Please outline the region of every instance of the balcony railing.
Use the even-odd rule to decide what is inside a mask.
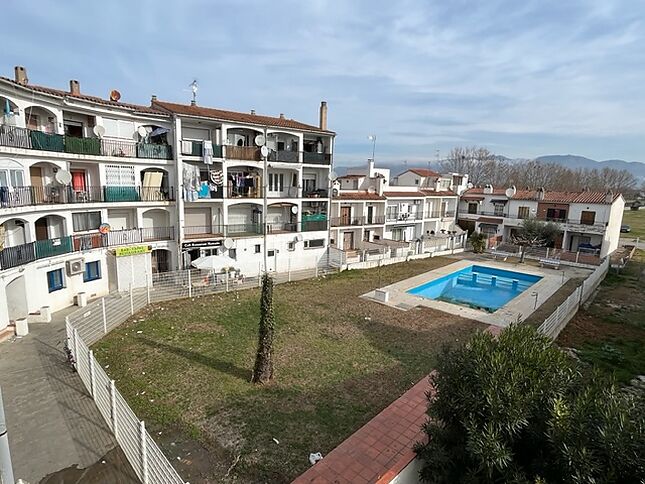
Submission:
[[[68,236],[37,241],[6,248],[0,251],[0,269],[7,269],[20,266],[40,259],[93,249],[106,248],[122,245],[174,239],[174,227],[153,227],[151,228],[129,229],[108,232],[107,234],[100,234],[96,233]]]
[[[227,190],[227,198],[263,198],[263,189],[261,179],[259,182],[252,185],[246,186],[236,186],[228,185]]]
[[[386,222],[402,221],[423,220],[423,212],[419,210],[414,212],[390,212],[386,213]]]
[[[331,163],[331,154],[310,152],[303,152],[303,162],[313,164],[320,164],[327,165]]]
[[[159,202],[166,201],[174,201],[174,188],[147,187],[97,186],[89,186],[82,189],[75,189],[70,186],[28,186],[26,187],[0,187],[0,208],[11,208],[25,206],[88,203],[115,202],[128,202],[151,201]]]
[[[208,226],[184,226],[184,238],[188,240],[192,239],[209,238],[240,237],[263,235],[265,228],[265,224],[261,223],[247,223],[245,224],[229,224],[227,225],[215,224]],[[266,224],[267,235],[268,234],[298,232],[323,231],[327,230],[327,220],[309,220],[298,223],[294,222],[272,222]]]
[[[248,146],[233,146],[227,145],[225,148],[225,157],[228,159],[233,159],[255,161],[261,161],[260,153],[260,149],[258,147]]]
[[[322,231],[327,230],[328,226],[328,220],[303,220],[300,225],[300,231],[304,232],[313,231]]]
[[[268,159],[269,161],[278,162],[282,162],[299,163],[299,152],[297,151],[277,150],[279,151],[274,151],[270,152]]]
[[[324,189],[314,189],[316,190],[307,191],[303,191],[303,197],[306,198],[328,198],[328,190]]]
[[[379,225],[385,223],[386,216],[382,215],[378,215],[370,217],[365,216],[357,217],[336,217],[331,219],[331,226],[335,227],[344,226],[350,226],[373,225]]]
[[[137,143],[133,141],[108,138],[82,138],[49,133],[12,126],[0,125],[0,146],[57,152],[62,152],[86,155],[99,156],[133,157],[151,159],[172,159],[172,150],[169,145],[163,144]]]
[[[267,234],[277,233],[292,232],[297,232],[298,228],[298,224],[294,222],[272,222],[266,224]]]

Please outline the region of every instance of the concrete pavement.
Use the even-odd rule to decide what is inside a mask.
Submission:
[[[139,482],[132,479],[132,470],[118,458],[119,464],[113,465],[114,459],[104,459],[105,454],[121,453],[114,438],[77,374],[72,372],[63,349],[66,339],[64,318],[74,307],[54,314],[53,322],[30,324],[28,336],[0,344],[0,382],[3,392],[10,447],[15,478],[21,478],[33,484],[64,469],[76,466],[83,469],[105,460],[104,467],[114,467],[109,472],[111,477],[104,482]],[[82,479],[72,482],[90,482]],[[68,482],[49,480],[47,482]]]

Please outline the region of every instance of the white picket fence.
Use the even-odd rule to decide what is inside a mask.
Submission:
[[[223,278],[216,280],[205,271],[185,270],[154,275],[145,287],[133,289],[125,293],[114,293],[96,300],[66,317],[66,327],[68,346],[73,354],[80,377],[140,480],[145,484],[185,484],[182,479],[146,430],[144,422],[139,420],[94,356],[90,346],[149,304],[189,297],[194,297],[258,287],[262,284],[259,276],[241,279]],[[272,274],[275,283],[283,283],[322,276],[337,271],[326,266],[318,266],[314,268]]]
[[[539,326],[538,331],[555,340],[559,334],[570,320],[575,316],[580,306],[588,300],[607,274],[609,266],[609,258],[605,258],[601,264],[594,270],[588,278],[583,281],[582,285],[577,287],[575,291],[561,304],[557,307],[555,311]]]

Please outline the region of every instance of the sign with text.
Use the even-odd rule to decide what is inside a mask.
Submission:
[[[115,255],[118,257],[130,256],[135,255],[148,253],[152,251],[152,246],[146,245],[142,245],[140,246],[120,247],[115,249]]]

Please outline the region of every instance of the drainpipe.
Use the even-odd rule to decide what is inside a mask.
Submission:
[[[8,434],[2,399],[2,393],[0,388],[0,483],[15,483],[14,479],[11,459],[8,440]]]

